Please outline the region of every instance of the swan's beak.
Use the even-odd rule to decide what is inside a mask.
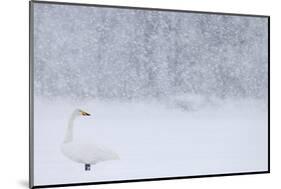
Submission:
[[[90,116],[90,114],[86,112],[82,111],[81,110],[81,115],[84,116]]]

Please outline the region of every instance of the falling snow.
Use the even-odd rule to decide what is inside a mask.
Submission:
[[[34,162],[35,184],[39,185],[104,181],[213,174],[241,172],[263,171],[267,170],[267,141],[268,49],[267,17],[254,17],[143,10],[42,4],[34,3],[34,145]],[[87,110],[94,116],[76,122],[82,125],[75,128],[75,137],[98,141],[114,149],[120,156],[120,161],[104,162],[93,167],[93,171],[85,173],[82,165],[66,159],[59,150],[70,114],[77,107]]]

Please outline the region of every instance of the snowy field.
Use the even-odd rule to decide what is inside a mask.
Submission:
[[[94,100],[94,101],[73,102],[67,99],[52,101],[35,97],[34,134],[34,176],[35,185],[39,185],[106,181],[136,179],[214,174],[256,171],[267,171],[267,105],[257,100],[227,100],[215,102],[203,107],[200,106],[200,100],[193,99],[194,104],[188,101],[184,107],[178,107],[176,101],[154,102],[119,102]],[[119,154],[120,160],[102,162],[92,167],[91,171],[84,171],[84,165],[73,162],[65,157],[60,150],[60,146],[63,141],[69,117],[76,107],[91,113],[89,117],[82,117],[76,120],[74,127],[74,140],[84,140],[102,144],[113,150]]]

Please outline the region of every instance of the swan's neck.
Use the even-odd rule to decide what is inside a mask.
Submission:
[[[72,114],[72,115],[69,120],[68,122],[68,126],[66,132],[65,138],[64,139],[64,143],[71,142],[73,139],[73,129],[75,117],[76,117],[75,114]]]

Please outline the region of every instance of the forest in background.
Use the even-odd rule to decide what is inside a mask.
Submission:
[[[268,88],[268,41],[267,18],[259,17],[232,16],[222,15],[189,13],[136,10],[59,5],[35,4],[34,23],[34,90],[36,95],[46,97],[70,97],[74,99],[84,98],[115,99],[129,100],[138,99],[157,99],[179,95],[192,94],[207,96],[214,96],[218,98],[267,98]]]

